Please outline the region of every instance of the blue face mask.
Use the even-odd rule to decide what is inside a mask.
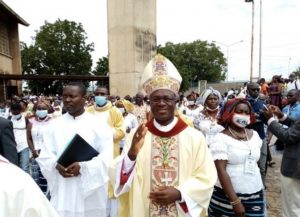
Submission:
[[[106,97],[104,96],[95,96],[95,99],[96,105],[101,106],[105,105],[107,101]]]
[[[124,114],[125,112],[125,108],[118,108],[121,113]]]
[[[40,118],[45,118],[48,114],[48,110],[36,110],[36,115]]]
[[[19,115],[12,115],[12,119],[15,120],[17,120],[21,118],[21,114],[17,114]]]

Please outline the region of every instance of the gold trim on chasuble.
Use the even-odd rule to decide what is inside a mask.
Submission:
[[[170,137],[161,137],[153,135],[152,137],[151,160],[152,158],[151,171],[151,190],[155,190],[159,187],[166,186],[178,186],[179,178],[179,155],[178,136]],[[157,205],[150,202],[149,213],[149,217],[177,217],[178,215],[175,202],[166,206]]]

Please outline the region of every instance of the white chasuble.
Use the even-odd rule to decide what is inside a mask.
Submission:
[[[202,133],[188,126],[179,118],[176,124],[169,132],[162,132],[155,127],[152,120],[147,123],[148,131],[145,137],[144,143],[139,152],[135,162],[130,162],[127,153],[130,147],[135,130],[129,134],[124,147],[122,155],[115,159],[109,170],[110,181],[114,187],[114,193],[119,201],[118,217],[198,217],[206,216],[207,210],[217,176],[215,165]],[[183,199],[167,206],[159,206],[155,205],[150,201],[149,196],[150,192],[160,186],[173,186],[179,190]],[[182,203],[186,205],[187,210],[184,210],[181,205]]]

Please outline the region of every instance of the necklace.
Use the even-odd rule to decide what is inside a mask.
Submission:
[[[212,115],[207,111],[211,111],[209,110],[207,110],[207,108],[203,111],[205,112],[205,116],[213,123],[215,124],[217,121],[216,122],[217,118],[217,117],[219,113],[219,109],[216,113]]]
[[[204,108],[209,111],[215,111],[219,109],[219,107],[217,107],[213,109],[212,109],[207,106]]]
[[[231,135],[237,139],[240,140],[248,140],[248,138],[246,130],[244,128],[244,134],[238,132],[230,127],[228,127],[228,129]]]

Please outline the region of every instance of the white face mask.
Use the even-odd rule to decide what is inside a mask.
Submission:
[[[194,105],[195,103],[195,101],[188,101],[188,105]]]
[[[250,124],[250,115],[244,115],[242,114],[234,113],[233,118],[232,116],[232,121],[237,127],[244,128],[248,125]]]

